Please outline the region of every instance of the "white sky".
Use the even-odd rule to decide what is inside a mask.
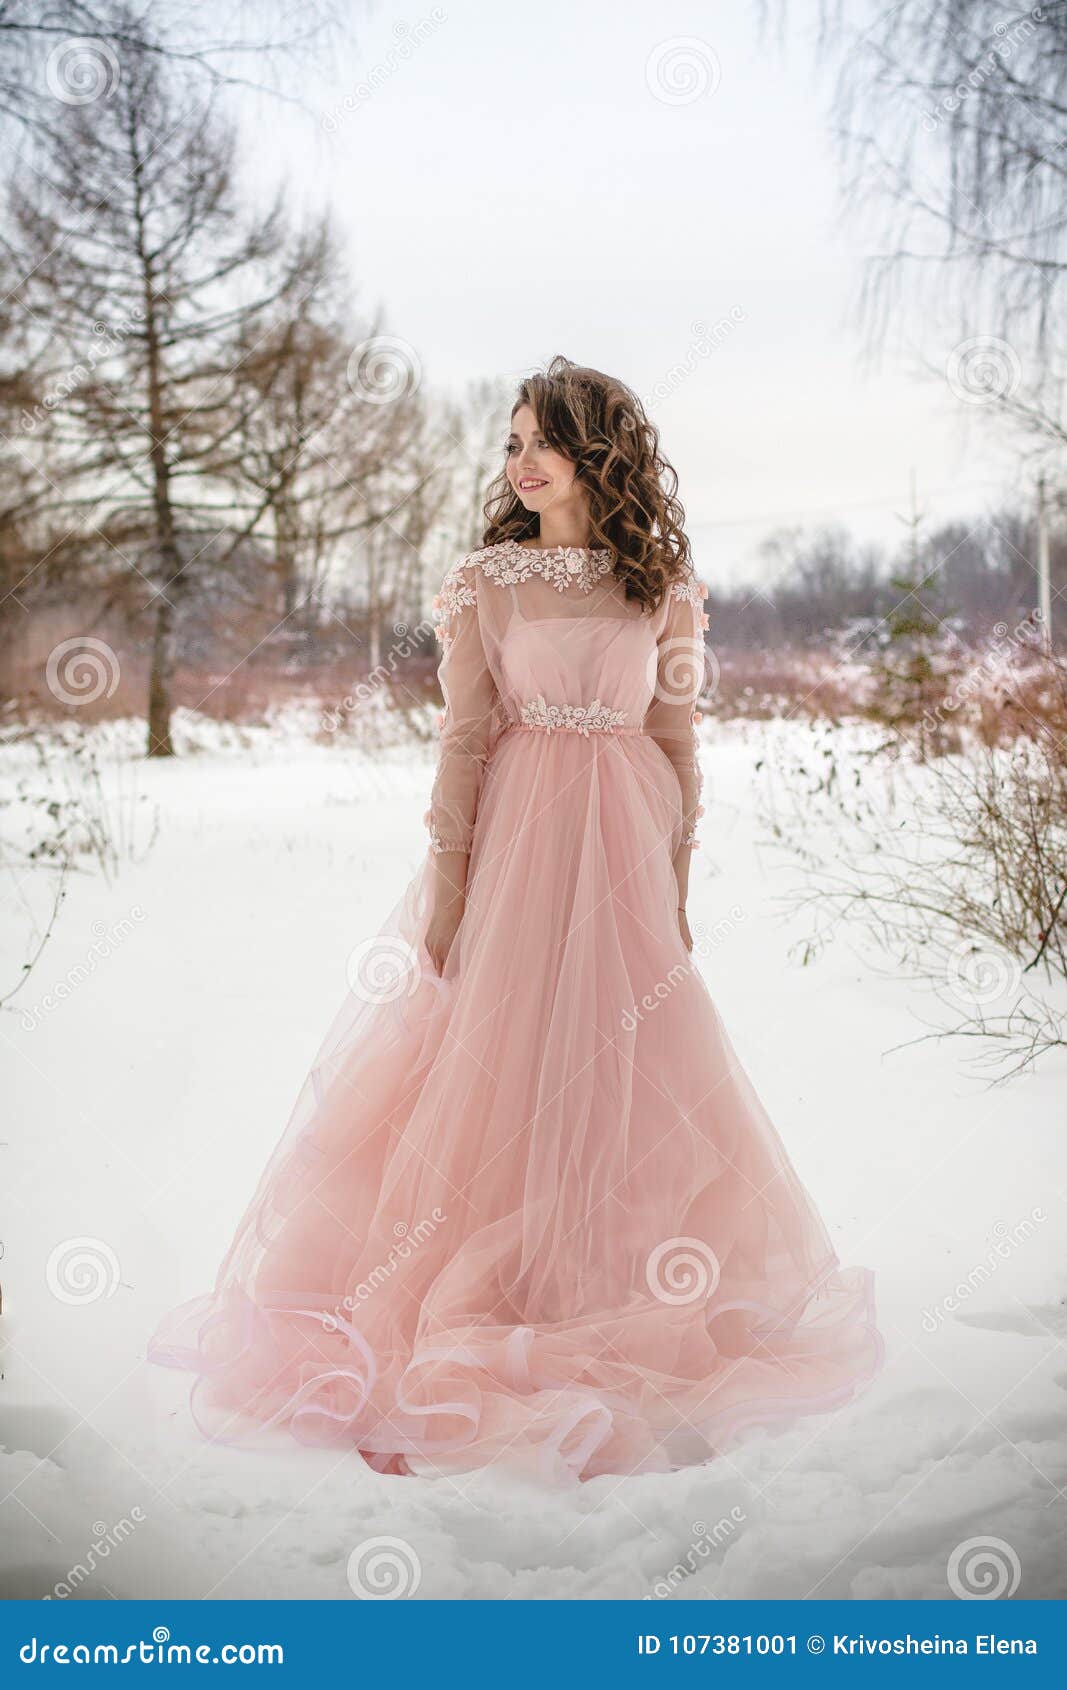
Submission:
[[[791,0],[794,27],[787,48],[757,35],[757,5],[693,0],[541,0],[527,8],[485,0],[379,0],[368,10],[352,1],[352,35],[327,76],[303,78],[303,99],[325,115],[358,98],[332,134],[306,115],[251,101],[243,115],[264,180],[285,174],[303,205],[331,204],[345,232],[364,307],[383,306],[389,331],[413,343],[431,386],[458,389],[470,378],[518,375],[558,351],[617,374],[646,396],[688,359],[693,369],[652,409],[679,474],[701,571],[718,582],[760,574],[755,549],[780,523],[842,519],[861,537],[895,538],[914,466],[922,505],[932,519],[982,511],[1012,489],[1012,461],[993,450],[981,415],[920,370],[917,322],[898,322],[877,368],[867,366],[855,311],[863,254],[860,232],[840,220],[839,171],[828,134],[828,78],[817,74],[812,40],[818,0]],[[650,54],[678,37],[696,44],[682,53],[722,68],[718,85],[687,105],[656,99],[645,76]],[[739,315],[722,343],[702,356],[694,323],[714,324]],[[387,70],[399,38],[432,23],[408,58]],[[931,342],[923,349],[942,366],[953,337]],[[358,85],[375,73],[380,86],[360,99]]]

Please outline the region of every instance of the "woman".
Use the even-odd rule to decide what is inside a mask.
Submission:
[[[881,1362],[868,1273],[840,1268],[825,1232],[734,1055],[692,958],[686,901],[701,789],[693,708],[704,679],[704,588],[694,581],[674,474],[636,397],[618,381],[559,359],[519,387],[502,475],[490,492],[483,546],[450,570],[436,605],[446,709],[429,819],[431,853],[389,926],[373,943],[221,1269],[214,1294],[176,1312],[152,1341],[151,1359],[196,1370],[192,1407],[206,1432],[233,1440],[267,1428],[356,1449],[380,1472],[434,1474],[500,1463],[552,1479],[677,1468],[715,1456],[746,1427],[844,1403]]]

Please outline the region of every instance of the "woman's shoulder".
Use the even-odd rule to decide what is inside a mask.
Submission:
[[[658,640],[666,636],[683,638],[702,637],[709,627],[709,618],[703,607],[708,595],[707,586],[698,577],[691,563],[687,561],[680,571],[672,577],[668,583],[655,618],[656,635]]]
[[[440,631],[465,610],[477,607],[479,600],[479,581],[488,581],[499,587],[517,584],[527,578],[531,571],[528,566],[529,553],[513,540],[475,548],[461,557],[449,567],[440,589],[433,602],[433,618]]]
[[[477,607],[477,589],[476,574],[471,565],[474,554],[469,554],[450,566],[432,604],[432,614],[439,636],[448,625],[466,609]]]
[[[691,563],[686,563],[681,573],[672,579],[668,587],[668,599],[672,601],[687,602],[697,609],[701,609],[708,595],[708,588],[698,577]]]
[[[491,560],[490,555],[499,548],[483,547],[468,552],[449,566],[438,593],[433,600],[434,620],[439,623],[449,621],[463,610],[477,606],[477,584],[479,574]]]
[[[481,572],[494,576],[502,571],[514,548],[510,542],[474,548],[450,565],[444,578],[446,583],[462,579],[473,582]]]

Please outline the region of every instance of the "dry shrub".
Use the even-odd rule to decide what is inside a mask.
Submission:
[[[772,720],[786,715],[837,720],[860,713],[871,679],[862,666],[837,660],[831,651],[783,647],[764,651],[712,647],[711,664],[714,679],[702,702],[702,709],[722,719]]]
[[[786,903],[809,918],[799,954],[807,962],[844,923],[858,929],[895,963],[928,981],[956,1019],[931,1035],[979,1039],[981,1056],[1003,1077],[1029,1065],[1044,1051],[1067,1044],[1067,671],[1057,658],[1033,659],[1008,711],[994,721],[988,697],[974,704],[958,752],[919,762],[906,735],[899,737],[887,759],[885,742],[850,752],[842,748],[839,736],[814,724],[808,751],[786,750],[770,761],[766,818],[773,837],[805,870],[804,882],[786,894]]]

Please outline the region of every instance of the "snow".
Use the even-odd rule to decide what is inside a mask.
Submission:
[[[200,1439],[185,1413],[186,1379],[143,1362],[145,1339],[165,1310],[207,1288],[346,983],[346,958],[383,920],[422,857],[430,749],[395,745],[379,752],[295,718],[252,731],[182,723],[182,758],[144,764],[135,724],[50,733],[8,743],[1,758],[4,838],[26,838],[31,795],[80,794],[121,840],[111,857],[84,851],[42,956],[0,1023],[8,1112],[0,1159],[5,1195],[0,1589],[5,1596],[350,1598],[380,1537],[386,1575],[417,1579],[420,1599],[947,1597],[949,1557],[970,1539],[999,1540],[990,1553],[1029,1599],[1064,1595],[1067,1363],[1062,1247],[1067,1148],[1062,1130],[1063,1062],[1054,1055],[1010,1085],[988,1089],[952,1043],[913,1043],[929,1004],[917,983],[874,968],[842,933],[805,969],[787,960],[798,931],[776,902],[788,871],[761,835],[756,764],[798,724],[704,722],[708,809],[693,875],[692,909],[701,966],[741,1055],[830,1227],[841,1258],[873,1267],[888,1358],[883,1377],[855,1406],[776,1435],[760,1432],[707,1468],[547,1490],[493,1471],[458,1479],[382,1478],[335,1451],[217,1449]],[[47,914],[53,874],[41,863],[8,869],[0,983],[10,989]],[[53,1293],[57,1247],[87,1238],[100,1295],[65,1299]],[[99,791],[85,770],[86,740],[100,763]]]

